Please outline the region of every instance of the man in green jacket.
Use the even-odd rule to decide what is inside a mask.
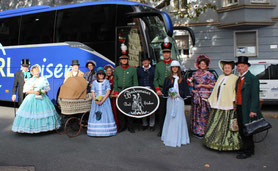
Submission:
[[[242,147],[240,152],[241,153],[236,156],[238,159],[244,159],[249,157],[254,154],[254,147],[253,136],[246,136],[243,134],[244,124],[245,124],[251,121],[251,119],[256,118],[261,118],[262,116],[260,109],[259,100],[259,80],[249,71],[248,70],[250,63],[248,63],[248,57],[243,56],[239,56],[241,57],[238,57],[238,62],[236,63],[238,72],[239,72],[240,76],[237,82],[236,89],[236,103],[237,117],[239,129],[239,132],[242,139]]]
[[[170,65],[172,61],[171,56],[171,50],[172,44],[167,40],[169,39],[165,39],[164,43],[161,44],[162,51],[164,59],[165,60],[161,61],[157,64],[156,64],[154,80],[154,84],[155,90],[160,99],[160,105],[158,110],[159,122],[160,130],[158,134],[156,135],[161,136],[163,126],[166,113],[166,98],[163,98],[163,96],[162,92],[165,78],[169,77],[170,75]]]
[[[121,66],[119,66],[115,68],[114,77],[114,94],[117,95],[123,90],[129,87],[136,86],[138,86],[137,73],[137,71],[135,67],[133,67],[129,66],[128,61],[128,56],[126,55],[122,55],[120,58],[120,60]],[[125,130],[127,124],[128,131],[132,133],[135,133],[133,121],[133,118],[127,116],[119,112],[119,132],[121,132]]]

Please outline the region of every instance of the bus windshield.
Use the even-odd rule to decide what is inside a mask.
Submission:
[[[157,17],[155,16],[144,17],[146,23],[148,27],[148,32],[150,40],[151,52],[155,56],[157,63],[159,60],[163,60],[162,52],[161,48],[161,44],[167,36],[163,22]],[[171,56],[172,54],[172,59],[176,59],[179,60],[179,56],[178,54],[175,40],[171,37],[168,37],[173,46],[172,49]]]

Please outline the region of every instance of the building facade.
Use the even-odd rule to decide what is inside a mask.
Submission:
[[[244,55],[250,57],[249,59],[278,59],[278,13],[277,0],[203,0],[202,2],[196,5],[201,5],[205,3],[212,3],[216,5],[217,9],[215,10],[209,10],[200,16],[198,21],[183,19],[179,17],[173,17],[173,24],[176,26],[187,26],[194,30],[196,40],[196,44],[193,48],[190,38],[187,34],[180,31],[175,33],[178,46],[185,66],[192,69],[195,57],[200,54],[208,55],[211,59],[211,68],[214,68],[218,70],[218,62],[220,59],[227,60],[236,60],[236,57]],[[172,7],[167,7],[164,9],[171,14],[171,11],[167,11]]]

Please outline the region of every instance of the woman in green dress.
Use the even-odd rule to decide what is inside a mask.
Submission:
[[[204,145],[209,148],[216,150],[223,151],[240,150],[240,139],[238,131],[230,128],[230,124],[232,119],[236,118],[234,115],[235,91],[235,88],[238,77],[232,73],[235,65],[234,61],[220,61],[219,64],[220,68],[225,72],[219,77],[216,83],[212,93],[208,100],[212,108],[208,122],[205,132],[205,136],[203,140]]]

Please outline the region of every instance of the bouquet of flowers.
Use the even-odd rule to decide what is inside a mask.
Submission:
[[[189,77],[187,80],[188,86],[191,86],[191,84],[193,81],[193,77]]]
[[[170,97],[175,98],[177,96],[177,92],[175,88],[173,88],[173,87],[169,89],[168,93]]]
[[[39,90],[38,89],[39,95],[43,95],[44,93],[43,94],[42,89],[40,89]]]
[[[42,89],[40,89],[37,91],[39,94],[40,95],[35,95],[36,100],[37,99],[41,99],[42,101],[44,93],[43,94]]]
[[[103,96],[99,95],[97,95],[95,99],[95,101],[101,101],[103,98]]]

